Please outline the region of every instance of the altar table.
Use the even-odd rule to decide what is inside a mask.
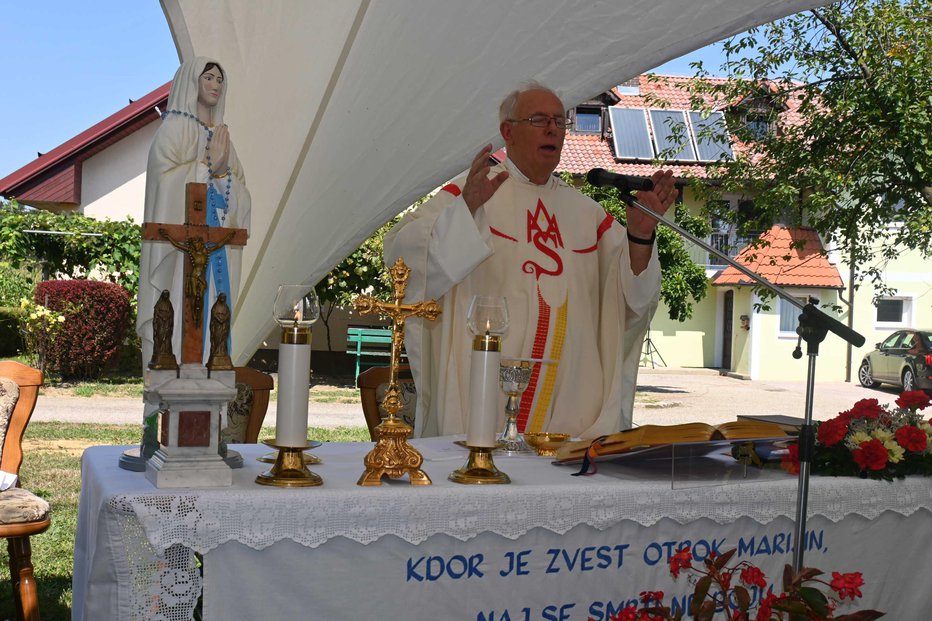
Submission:
[[[759,565],[777,592],[784,563],[791,563],[796,478],[749,479],[724,485],[672,485],[668,471],[603,464],[596,476],[570,477],[575,470],[538,457],[496,457],[496,465],[512,477],[512,485],[466,486],[448,482],[447,475],[465,462],[466,452],[446,437],[413,442],[424,455],[431,486],[413,487],[400,480],[365,488],[356,486],[370,443],[332,443],[313,450],[324,462],[311,468],[324,479],[323,487],[291,489],[258,486],[253,479],[269,466],[254,459],[270,450],[265,445],[237,445],[246,466],[235,471],[233,487],[202,489],[156,489],[141,475],[116,467],[123,447],[90,447],[82,458],[82,486],[74,559],[73,620],[189,619],[201,593],[204,619],[432,619],[480,621],[603,621],[647,590],[664,590],[666,604],[686,605],[693,587],[682,576],[675,582],[668,573],[668,556],[687,540],[698,554],[738,548],[737,558]],[[922,476],[892,483],[846,478],[813,477],[810,490],[806,565],[829,571],[862,571],[866,583],[859,606],[881,609],[894,619],[927,619],[932,603],[928,582],[932,564],[932,481]]]

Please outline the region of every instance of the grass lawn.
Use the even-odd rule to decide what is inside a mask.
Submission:
[[[52,522],[49,531],[31,538],[33,553],[32,557],[39,593],[41,619],[45,621],[68,621],[71,617],[71,585],[75,534],[77,527],[78,502],[80,491],[80,459],[83,451],[87,446],[111,444],[130,445],[139,441],[139,429],[138,425],[110,425],[32,422],[27,429],[24,442],[24,462],[20,472],[23,487],[46,499],[52,507]],[[12,601],[7,550],[6,545],[0,545],[0,621],[13,618]],[[369,441],[369,434],[365,427],[331,429],[310,428],[310,436],[323,441]],[[274,437],[274,427],[265,427],[260,434],[260,440]]]
[[[57,382],[46,379],[46,384],[40,388],[40,396],[65,397],[109,397],[142,399],[143,391],[142,378],[121,377],[113,379],[102,379],[96,382],[84,381],[77,383]],[[331,380],[325,380],[313,384],[309,390],[309,398],[314,402],[323,403],[359,404],[360,400],[359,392],[357,388],[338,385]],[[273,389],[270,395],[270,401],[277,401],[277,389]]]

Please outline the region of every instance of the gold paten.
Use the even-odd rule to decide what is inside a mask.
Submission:
[[[305,466],[304,451],[309,446],[291,447],[285,447],[274,444],[274,440],[264,440],[265,445],[278,449],[278,455],[274,464],[270,470],[256,477],[256,483],[264,485],[283,487],[305,487],[320,486],[323,482],[320,476],[312,472]]]
[[[569,434],[549,432],[525,432],[523,436],[526,442],[533,448],[534,448],[539,456],[551,457],[556,455],[557,450],[570,438]]]
[[[388,415],[375,429],[377,437],[376,446],[366,455],[364,462],[366,469],[356,484],[363,486],[379,486],[384,475],[396,479],[408,474],[410,485],[431,485],[431,480],[421,468],[423,456],[406,441],[413,429],[396,416],[402,405],[398,383],[398,367],[404,340],[404,324],[407,317],[417,316],[433,322],[442,310],[434,299],[410,304],[402,304],[410,271],[400,256],[389,271],[393,282],[394,302],[381,302],[369,296],[361,295],[354,300],[355,309],[361,314],[377,314],[391,318],[393,331],[390,364],[390,382],[382,404]]]
[[[448,480],[462,484],[507,484],[511,482],[509,476],[496,468],[492,458],[493,447],[470,447],[470,453],[465,465],[448,475]]]

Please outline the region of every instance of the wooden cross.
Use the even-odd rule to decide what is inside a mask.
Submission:
[[[244,246],[247,239],[247,229],[209,227],[206,222],[207,188],[204,183],[187,183],[185,189],[185,224],[143,222],[143,240],[153,242],[169,242],[185,254],[183,298],[183,318],[181,363],[201,364],[203,359],[203,327],[202,322],[203,302],[208,286],[205,276],[210,254],[227,245]]]
[[[379,438],[376,446],[365,458],[366,470],[358,481],[358,485],[369,486],[381,485],[381,477],[399,478],[408,472],[411,485],[430,485],[430,478],[419,468],[424,458],[405,440],[413,429],[395,416],[401,407],[400,391],[397,380],[399,362],[404,340],[404,324],[408,317],[421,317],[429,321],[435,320],[442,311],[434,299],[410,304],[403,303],[410,270],[400,256],[389,271],[392,278],[394,293],[394,302],[381,302],[369,296],[359,295],[353,303],[360,314],[379,314],[391,318],[393,327],[390,374],[390,382],[382,404],[390,416],[375,428]]]

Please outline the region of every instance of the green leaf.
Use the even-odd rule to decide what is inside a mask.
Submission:
[[[800,596],[813,611],[822,616],[827,616],[829,611],[828,605],[828,601],[824,594],[819,590],[811,587],[801,587],[797,590]]]

